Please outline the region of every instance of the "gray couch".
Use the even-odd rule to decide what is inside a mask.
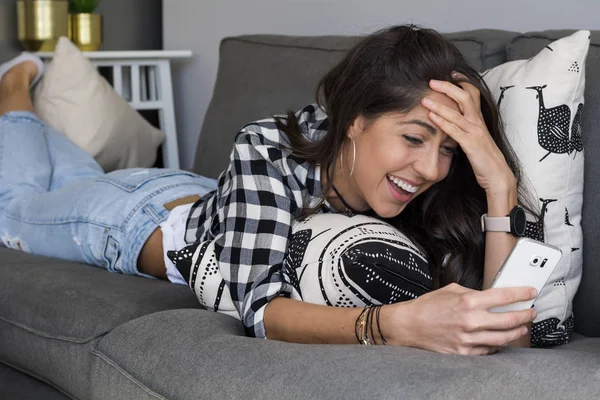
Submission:
[[[598,227],[600,223],[600,158],[595,155],[600,145],[600,73],[600,32],[594,32],[587,67],[586,105],[583,124],[586,152],[585,191],[583,227],[585,236],[583,280],[575,302],[576,332],[572,343],[555,349],[508,349],[489,357],[447,356],[410,348],[372,347],[353,345],[299,345],[245,337],[239,321],[200,308],[189,288],[149,279],[112,274],[100,269],[59,260],[40,257],[0,248],[0,399],[62,399],[66,396],[79,399],[224,399],[233,398],[276,399],[398,398],[457,399],[483,398],[496,399],[600,399],[600,280]],[[299,107],[312,100],[315,82],[357,39],[349,37],[319,37],[246,36],[225,39],[221,47],[218,79],[198,146],[194,171],[213,178],[225,167],[234,134],[246,122],[272,114]],[[487,30],[457,33],[448,35],[480,71],[505,61],[530,57],[551,41],[569,32],[544,32],[521,35],[517,33]]]

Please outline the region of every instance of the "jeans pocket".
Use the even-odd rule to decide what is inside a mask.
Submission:
[[[134,169],[130,169],[114,171],[107,174],[100,178],[95,179],[98,182],[105,182],[117,187],[127,192],[134,192],[149,182],[159,178],[182,176],[189,177],[197,177],[199,176],[191,172],[179,170],[159,169],[148,169],[136,168]]]
[[[112,272],[118,271],[118,263],[120,259],[122,247],[122,236],[119,231],[109,228],[93,224],[87,224],[87,232],[81,234],[86,238],[84,244],[86,263],[100,267]]]
[[[111,272],[117,272],[117,269],[116,265],[120,255],[120,246],[118,241],[112,236],[108,233],[104,247],[103,255],[104,265],[107,270]]]

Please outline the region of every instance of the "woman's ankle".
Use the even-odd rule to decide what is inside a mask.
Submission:
[[[7,84],[13,86],[18,86],[25,85],[28,89],[31,84],[37,76],[38,70],[38,66],[32,61],[26,61],[16,65],[5,73],[0,81],[0,85]]]
[[[10,71],[4,75],[0,81],[0,117],[12,111],[25,111],[34,112],[33,104],[30,94],[30,83],[31,83],[26,74],[14,74]]]

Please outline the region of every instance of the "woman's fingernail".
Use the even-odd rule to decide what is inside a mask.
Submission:
[[[430,82],[431,85],[434,86],[438,86],[440,83],[441,82],[437,80],[433,80],[433,78]]]
[[[423,104],[426,106],[432,106],[434,104],[433,101],[427,98],[424,98],[423,100]]]
[[[537,319],[537,315],[538,315],[536,310],[532,310],[532,317],[534,321],[535,319],[536,317]]]
[[[521,329],[523,335],[527,334],[528,330],[527,327],[523,327],[522,330]]]
[[[536,297],[537,295],[538,294],[536,289],[532,289],[531,291],[531,295],[532,297]]]

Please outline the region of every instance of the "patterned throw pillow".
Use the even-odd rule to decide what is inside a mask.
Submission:
[[[583,179],[584,157],[580,123],[584,99],[585,75],[584,67],[590,40],[590,31],[578,31],[571,36],[555,41],[531,59],[508,62],[483,73],[483,77],[498,101],[508,138],[516,152],[541,212],[541,220],[529,223],[527,233],[529,237],[558,246],[564,252],[561,261],[535,303],[538,316],[533,325],[532,346],[552,346],[568,342],[574,326],[572,308],[572,303],[581,278],[582,260],[582,232],[580,224],[583,195]]]
[[[314,215],[294,223],[286,265],[286,272],[298,294],[297,299],[316,304],[345,307],[361,307],[367,304],[387,304],[410,300],[430,291],[432,287],[432,281],[425,255],[419,251],[404,234],[392,226],[375,218],[359,215],[349,217],[341,214],[329,213]]]
[[[390,225],[374,218],[360,215],[350,217],[340,214],[329,213],[315,215],[294,223],[284,274],[295,289],[290,298],[316,304],[347,307],[359,307],[368,304],[386,304],[413,299],[431,290],[432,282],[425,256],[400,232]],[[182,255],[201,261],[192,265],[191,269],[179,269],[184,280],[188,282],[202,305],[210,309],[240,319],[239,315],[233,304],[229,290],[217,266],[214,242],[208,242],[196,250],[196,254]]]

